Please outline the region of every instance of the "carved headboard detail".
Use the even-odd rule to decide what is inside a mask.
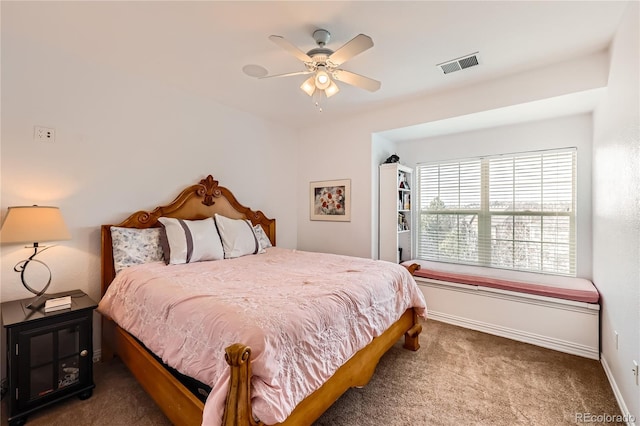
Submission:
[[[134,213],[118,225],[101,225],[101,258],[102,276],[101,291],[102,296],[115,276],[110,227],[114,226],[144,229],[159,226],[158,217],[170,217],[191,220],[204,219],[212,216],[216,213],[235,219],[247,219],[254,225],[261,225],[273,245],[276,245],[276,220],[267,218],[260,210],[255,211],[239,203],[230,190],[219,185],[212,175],[208,175],[197,184],[187,187],[168,205],[158,207],[151,211],[139,211]]]

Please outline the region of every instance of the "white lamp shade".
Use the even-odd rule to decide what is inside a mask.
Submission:
[[[315,77],[311,76],[306,80],[305,81],[300,87],[307,95],[312,96],[316,88],[314,82]]]
[[[0,240],[4,243],[32,243],[50,241],[70,240],[71,236],[60,212],[59,208],[55,207],[41,206],[19,206],[17,207],[9,207],[0,234]]]
[[[334,95],[339,92],[339,88],[335,82],[331,80],[331,84],[325,90],[325,94],[327,97],[328,98]]]

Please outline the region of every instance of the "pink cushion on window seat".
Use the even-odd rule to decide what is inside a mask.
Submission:
[[[417,263],[421,265],[420,269],[414,272],[414,276],[449,282],[494,288],[524,293],[589,303],[597,303],[599,299],[599,294],[593,283],[587,279],[572,277],[504,270],[466,265],[461,265],[424,261],[408,261],[403,264]]]

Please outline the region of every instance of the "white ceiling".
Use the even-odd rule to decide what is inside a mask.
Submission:
[[[599,51],[609,45],[628,1],[454,1],[434,2],[430,1],[272,2],[6,2],[2,1],[2,36],[25,37],[118,70],[161,82],[241,110],[296,127],[304,127],[317,121],[358,113],[453,88]],[[335,50],[361,32],[373,38],[374,47],[346,62],[342,68],[382,81],[382,88],[374,94],[342,83],[340,92],[324,103],[324,112],[318,114],[311,99],[298,88],[306,76],[258,80],[242,73],[243,66],[250,64],[262,65],[272,74],[303,70],[300,62],[268,39],[271,34],[281,35],[305,52],[315,46],[311,33],[320,27],[330,30],[332,37],[327,47]],[[444,76],[436,64],[478,51],[482,65]]]

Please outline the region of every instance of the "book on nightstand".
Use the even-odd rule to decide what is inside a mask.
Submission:
[[[50,299],[46,300],[44,308],[44,312],[47,313],[71,308],[71,296],[59,297],[61,298]]]

